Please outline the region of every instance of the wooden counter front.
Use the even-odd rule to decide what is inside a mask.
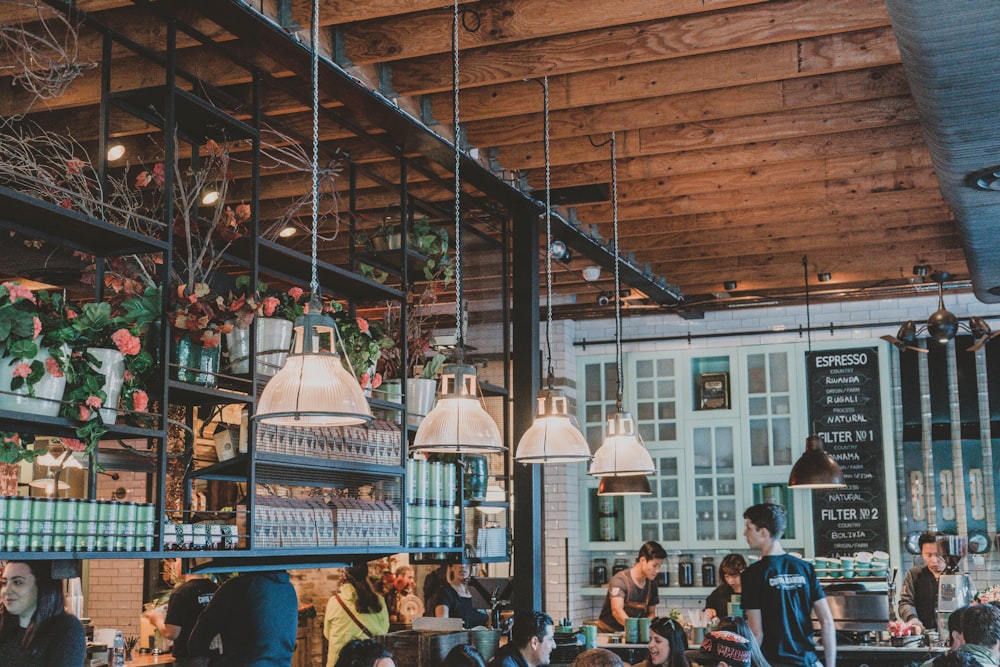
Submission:
[[[127,667],[146,667],[152,665],[171,665],[175,663],[174,657],[170,654],[137,654],[134,659],[125,663]]]

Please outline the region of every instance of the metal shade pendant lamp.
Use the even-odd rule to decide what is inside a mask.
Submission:
[[[820,489],[843,488],[846,484],[843,472],[839,465],[823,448],[824,443],[821,437],[814,433],[806,439],[806,450],[795,463],[790,474],[788,484],[789,488],[804,489]],[[802,257],[804,272],[807,324],[807,339],[808,351],[811,352],[811,325],[809,279],[807,255]]]
[[[453,73],[454,165],[455,267],[455,281],[456,301],[455,307],[457,363],[445,365],[439,387],[437,404],[421,422],[409,451],[464,454],[498,452],[506,450],[497,424],[481,405],[479,394],[476,367],[464,363],[464,342],[465,333],[463,323],[461,192],[460,167],[461,160],[459,104],[459,2],[454,3],[452,39]]]
[[[652,492],[650,483],[646,475],[630,475],[626,476],[609,476],[601,477],[597,492],[598,496],[610,496],[651,495]]]
[[[295,321],[295,343],[283,366],[266,384],[259,399],[254,419],[264,424],[315,428],[352,425],[371,422],[372,414],[362,389],[353,374],[344,367],[336,350],[339,334],[332,318],[322,314],[317,268],[319,189],[319,83],[318,77],[319,0],[314,0],[311,31],[312,81],[312,177],[311,298],[306,314]],[[324,342],[328,344],[328,350],[322,347]]]
[[[588,475],[600,477],[624,477],[650,474],[656,471],[653,460],[643,443],[631,414],[623,409],[622,331],[620,286],[618,213],[616,138],[613,132],[610,139],[611,148],[613,223],[615,325],[617,392],[615,410],[607,416],[604,441],[592,459]]]
[[[554,388],[554,372],[551,347],[552,309],[552,263],[551,202],[550,179],[551,174],[549,120],[549,97],[548,76],[542,80],[544,103],[544,153],[545,163],[546,275],[547,315],[546,338],[547,364],[547,387],[539,392],[537,400],[537,415],[532,425],[520,438],[514,460],[523,463],[559,463],[587,461],[591,458],[590,449],[583,435],[573,422],[568,410],[568,400],[562,392]]]

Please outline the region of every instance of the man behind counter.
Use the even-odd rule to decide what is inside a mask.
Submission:
[[[665,550],[656,542],[648,541],[640,548],[635,564],[630,568],[617,573],[610,579],[607,595],[598,622],[598,627],[601,632],[619,632],[623,630],[626,618],[654,617],[659,598],[656,580],[666,556]]]
[[[926,565],[912,567],[906,574],[901,588],[898,606],[899,619],[911,626],[917,625],[930,629],[937,629],[937,615],[938,584],[941,574],[945,573],[946,563],[941,536],[937,533],[924,533],[918,539],[921,557]]]

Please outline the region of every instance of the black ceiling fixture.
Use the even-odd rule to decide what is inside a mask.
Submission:
[[[918,338],[924,334],[939,343],[946,343],[954,338],[960,330],[968,331],[976,340],[966,351],[975,351],[981,348],[995,336],[1000,335],[1000,331],[992,331],[988,323],[981,317],[970,317],[968,323],[960,321],[958,317],[945,308],[943,300],[943,285],[951,276],[946,272],[937,272],[932,276],[938,283],[938,294],[939,298],[938,309],[930,315],[926,323],[919,327],[911,320],[902,325],[895,336],[885,335],[880,338],[891,343],[899,349],[927,353],[928,349],[919,346]]]

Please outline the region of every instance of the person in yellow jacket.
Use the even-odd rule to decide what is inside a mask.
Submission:
[[[348,642],[354,639],[364,639],[386,634],[389,628],[389,618],[388,611],[384,598],[373,589],[368,577],[368,564],[363,562],[344,570],[344,578],[340,588],[340,592],[331,597],[327,606],[324,621],[324,635],[329,643],[327,667],[334,667],[341,651]]]

